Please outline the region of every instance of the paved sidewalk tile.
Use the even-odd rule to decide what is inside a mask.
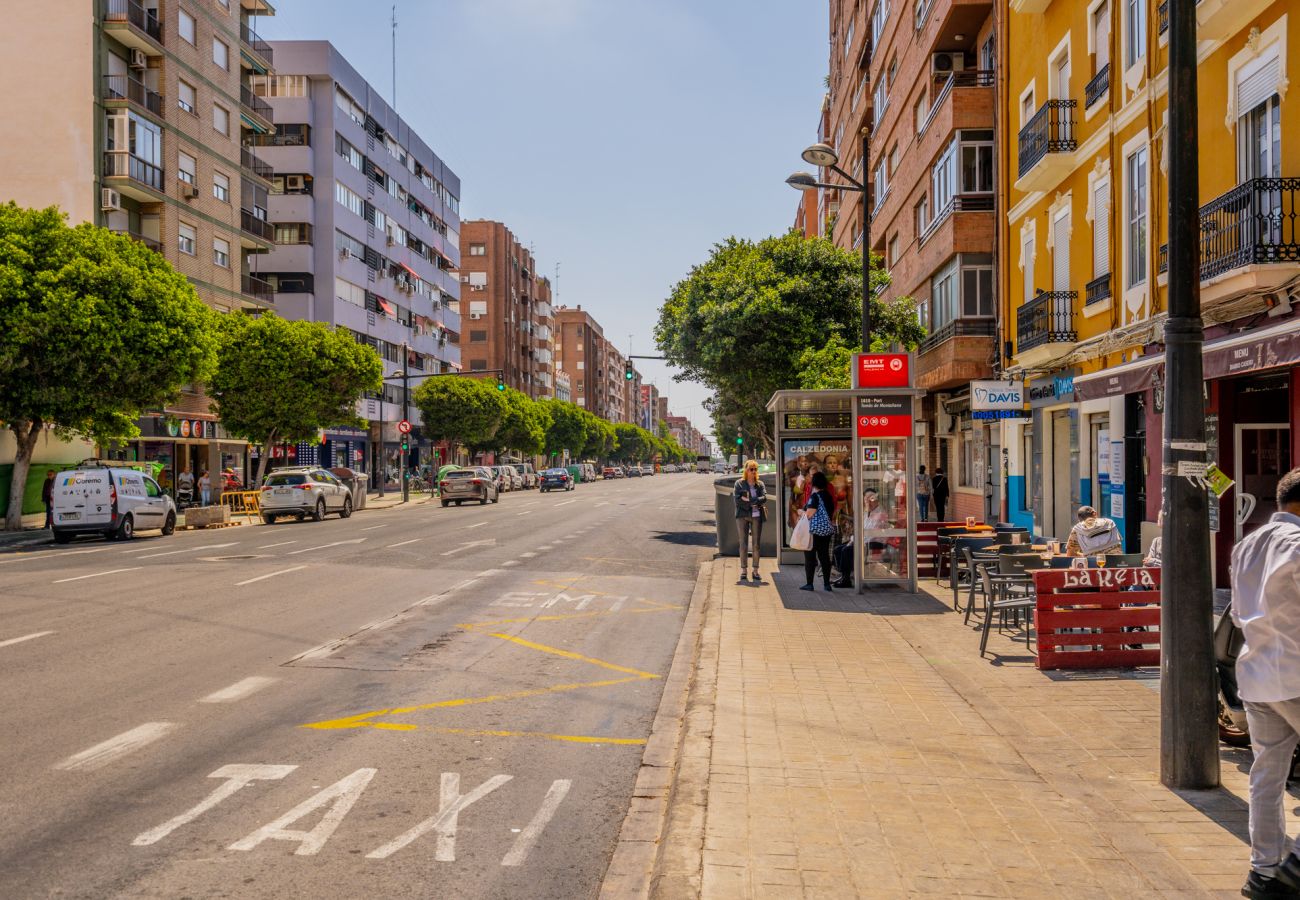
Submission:
[[[1237,896],[1247,868],[1245,778],[1250,753],[1224,748],[1222,790],[1174,793],[1159,784],[1158,686],[1154,672],[1039,672],[1020,634],[993,635],[989,658],[978,657],[978,632],[952,611],[946,588],[916,595],[800,592],[801,573],[779,572],[762,587],[736,585],[736,560],[718,560],[720,596],[715,595],[704,631],[716,641],[716,654],[703,653],[701,665],[716,666],[716,689],[701,866],[704,897],[891,897],[896,896],[1073,897]]]

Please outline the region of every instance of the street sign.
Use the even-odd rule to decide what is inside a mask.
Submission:
[[[398,431],[403,434],[409,434],[413,428],[408,420],[404,419],[398,422],[397,427]]]
[[[859,400],[856,431],[858,438],[880,438],[884,437],[903,438],[911,437],[913,432],[913,413],[911,397],[886,397],[864,397]]]
[[[854,387],[859,389],[874,388],[905,388],[911,386],[909,358],[908,354],[855,354],[853,371]]]

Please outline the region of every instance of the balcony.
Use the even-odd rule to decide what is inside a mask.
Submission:
[[[1067,173],[1071,169],[1073,152],[1077,147],[1075,132],[1075,114],[1077,100],[1048,100],[1019,132],[1019,177],[1015,185],[1016,190],[1023,193],[1047,189]]]
[[[1261,15],[1269,8],[1274,0],[1198,0],[1196,7],[1197,36],[1200,41],[1215,40],[1224,40],[1247,29]]]
[[[241,113],[247,122],[255,129],[264,133],[270,133],[274,131],[273,116],[272,108],[266,101],[259,97],[246,85],[240,85],[240,95]]]
[[[967,384],[971,381],[993,377],[991,362],[997,329],[996,322],[990,318],[960,318],[949,322],[928,336],[920,346],[915,365],[917,386],[925,390],[942,390]]]
[[[270,164],[266,163],[258,157],[247,147],[241,147],[241,166],[246,172],[250,172],[257,177],[270,182],[274,176],[274,171]]]
[[[164,168],[148,162],[126,151],[105,151],[103,155],[103,176],[108,185],[133,198],[147,202],[157,202],[164,191]]]
[[[1162,0],[1158,7],[1158,34],[1163,35],[1167,33],[1169,26],[1169,0]]]
[[[263,72],[273,67],[273,52],[271,46],[257,35],[246,21],[241,21],[240,29],[241,49],[241,55],[256,69]]]
[[[137,232],[124,229],[111,229],[116,233],[124,235],[142,244],[149,249],[159,254],[163,254],[163,244],[159,240],[145,236]]]
[[[1016,355],[1018,365],[1032,367],[1055,360],[1070,350],[1078,340],[1075,325],[1075,305],[1078,295],[1077,291],[1042,292],[1031,301],[1022,305],[1017,312],[1017,338]]]
[[[272,304],[275,300],[270,282],[251,274],[244,274],[241,279],[241,290],[244,295],[252,298],[264,304]]]
[[[134,49],[138,49],[152,55],[160,54],[163,43],[163,38],[161,22],[155,11],[146,9],[139,0],[104,0],[104,27],[120,42]]]
[[[1111,274],[1107,273],[1087,283],[1085,290],[1085,305],[1090,305],[1110,299],[1112,295],[1111,280]]]
[[[1085,89],[1085,109],[1090,109],[1096,103],[1104,99],[1109,95],[1111,66],[1108,62],[1089,82]]]
[[[945,108],[945,104],[956,90],[980,88],[993,88],[995,84],[995,73],[991,71],[979,70],[950,73],[936,95],[928,113],[919,130],[919,135],[924,135],[939,115]],[[991,110],[980,118],[988,120],[978,124],[962,125],[956,127],[991,127],[992,114]],[[970,106],[964,102],[959,104],[964,112]],[[942,134],[945,138],[951,129],[944,129]],[[988,92],[991,101],[992,90]]]
[[[959,194],[952,197],[944,207],[936,212],[934,218],[926,227],[920,237],[919,244],[924,245],[947,220],[957,213],[966,212],[988,213],[994,211],[995,197],[991,194]]]
[[[274,236],[274,227],[262,217],[247,208],[241,208],[241,228],[243,232],[269,244],[273,242]]]
[[[163,99],[161,94],[148,88],[138,79],[129,75],[105,75],[104,80],[104,91],[103,98],[105,105],[110,107],[124,103],[146,111],[160,118],[163,116]]]
[[[1258,178],[1246,182],[1203,206],[1200,211],[1200,269],[1202,303],[1207,306],[1249,293],[1274,289],[1300,275],[1300,178]]]

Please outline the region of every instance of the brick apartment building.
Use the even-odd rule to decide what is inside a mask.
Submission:
[[[502,222],[479,220],[462,223],[460,276],[465,329],[462,346],[464,367],[467,371],[500,370],[506,384],[537,400],[554,397],[554,373],[550,282],[537,276],[536,263],[531,253]]]
[[[603,362],[606,343],[602,329],[595,319],[579,305],[574,308],[561,305],[555,309],[555,369],[566,373],[571,384],[572,402],[598,416],[609,419],[604,379]]]
[[[919,463],[946,468],[953,486],[953,515],[996,516],[1000,501],[989,473],[996,464],[986,424],[969,417],[969,383],[992,375],[996,351],[994,250],[996,244],[994,158],[995,54],[992,2],[959,3],[948,0],[923,0],[911,5],[892,0],[831,0],[830,111],[821,137],[838,149],[842,167],[868,182],[870,245],[891,272],[893,282],[880,298],[914,297],[929,335],[917,353],[917,386],[926,390],[918,427],[922,438]],[[864,219],[859,194],[826,191],[827,233],[840,247],[860,249]],[[870,134],[865,165],[862,150],[862,134]],[[823,180],[834,182],[838,176],[824,170]]]

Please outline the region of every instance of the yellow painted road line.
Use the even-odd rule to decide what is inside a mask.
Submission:
[[[684,606],[657,605],[652,608],[646,609],[622,610],[601,610],[582,613],[560,614],[544,616],[509,618],[485,622],[461,623],[456,626],[468,630],[510,624],[558,621],[566,620],[629,614],[640,614],[664,612],[678,610],[685,608]]]
[[[631,745],[644,745],[647,740],[638,738],[616,738],[593,736],[555,734],[541,732],[447,728],[429,729],[439,733],[474,736],[517,737],[530,737],[556,741],[590,744]]]
[[[614,671],[622,672],[634,675],[640,678],[657,679],[659,675],[619,665],[573,652],[537,643],[518,637],[495,632],[488,635],[496,638],[514,643],[524,647],[542,652],[599,666]]]
[[[425,704],[376,710],[337,719],[304,724],[300,727],[322,730],[329,730],[373,727],[388,730],[410,730],[416,727],[402,723],[377,723],[368,720],[385,715],[401,715],[419,711],[472,705],[520,699],[581,689],[612,686],[637,681],[639,677],[624,678],[590,682],[561,684],[544,688],[528,689],[506,693],[479,697],[449,699]]]

